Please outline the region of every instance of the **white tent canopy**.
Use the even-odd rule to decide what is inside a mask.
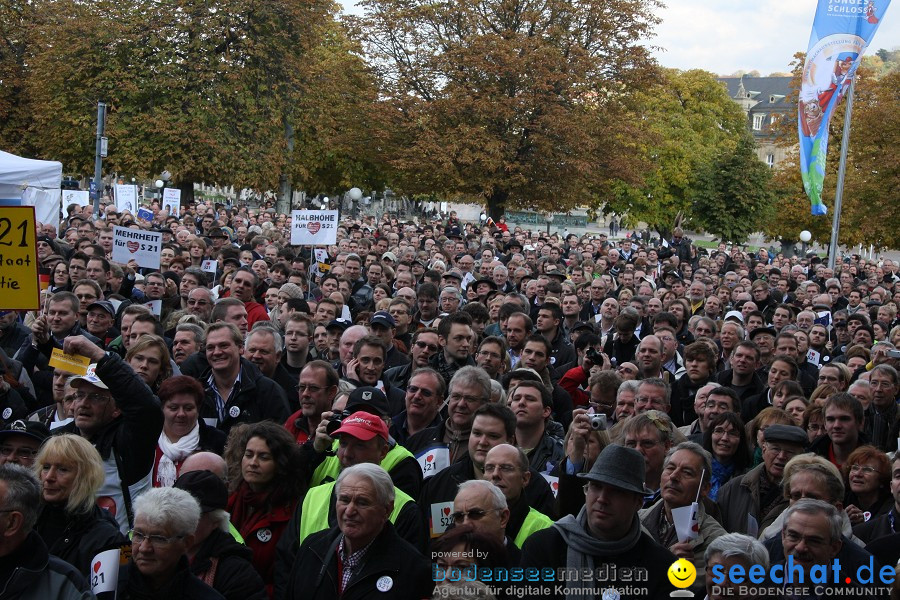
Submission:
[[[36,206],[36,217],[39,222],[51,224],[58,227],[61,198],[62,162],[23,158],[0,150],[0,202],[13,201],[17,204]]]

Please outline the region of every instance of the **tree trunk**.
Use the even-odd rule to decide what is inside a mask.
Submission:
[[[279,195],[276,204],[276,209],[279,214],[290,214],[292,206],[292,188],[289,176],[285,171],[279,176]],[[293,157],[294,145],[294,130],[286,115],[283,120],[287,159],[285,169]]]
[[[194,188],[194,183],[193,179],[188,181],[179,181],[178,186],[177,186],[181,191],[181,206],[184,207],[191,206],[195,203]]]
[[[491,217],[496,223],[505,214],[505,205],[508,198],[508,192],[504,190],[500,190],[494,189],[491,194],[487,199],[488,205],[488,216]]]

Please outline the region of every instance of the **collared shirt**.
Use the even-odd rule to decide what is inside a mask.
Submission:
[[[207,384],[213,393],[219,424],[223,423],[225,419],[225,406],[240,392],[240,384],[242,373],[242,367],[232,385],[230,396],[226,399],[222,398],[216,386],[214,374],[210,374]]]
[[[364,557],[370,547],[371,543],[359,550],[348,554],[344,543],[345,539],[342,534],[338,550],[338,557],[341,564],[340,575],[341,573],[341,580],[339,594],[343,595],[352,577],[360,568]]]

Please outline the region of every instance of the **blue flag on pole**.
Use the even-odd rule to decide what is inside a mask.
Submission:
[[[798,106],[798,121],[801,173],[805,190],[810,199],[812,215],[825,215],[827,211],[821,197],[825,174],[825,166],[828,142],[828,125],[837,105],[850,84],[867,46],[874,35],[891,0],[819,0],[803,69]]]

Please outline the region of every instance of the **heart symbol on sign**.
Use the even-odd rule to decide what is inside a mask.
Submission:
[[[429,455],[426,457],[426,461],[428,462],[432,462],[433,460],[433,455]]]
[[[559,485],[558,482],[553,482],[552,484],[552,488],[554,491],[558,490]]]
[[[129,241],[126,245],[129,251],[132,253],[136,252],[139,248],[139,242]]]
[[[101,563],[102,562],[98,561],[93,565],[93,571],[96,573],[98,573],[101,567]]]
[[[308,231],[311,235],[315,235],[321,228],[321,223],[317,222],[309,222],[307,226]]]
[[[449,515],[450,513],[450,509],[449,507],[445,507],[443,510],[443,512],[445,515]]]

